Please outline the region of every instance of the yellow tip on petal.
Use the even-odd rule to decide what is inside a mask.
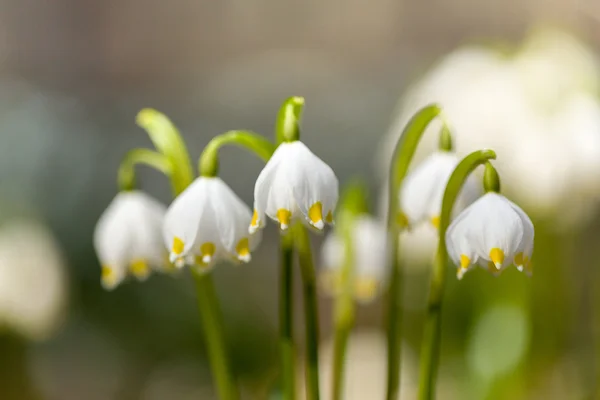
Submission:
[[[146,261],[142,259],[133,259],[129,265],[129,269],[132,274],[139,280],[143,280],[147,278],[150,274],[150,269]]]
[[[277,220],[279,221],[281,230],[286,230],[288,227],[290,223],[291,217],[291,213],[289,210],[283,209],[279,209],[277,212]]]
[[[402,228],[405,228],[409,226],[409,222],[408,218],[406,214],[402,212],[399,212],[397,216],[397,221],[398,225]]]
[[[458,269],[457,267],[457,279],[461,281],[464,275],[467,270],[463,268],[459,267]]]
[[[259,220],[258,217],[258,213],[256,209],[254,209],[254,210],[250,224],[250,226],[255,228],[258,227]]]
[[[490,251],[489,256],[491,261],[495,266],[497,269],[501,268],[505,258],[504,253],[501,249],[497,248],[492,248]]]
[[[322,203],[320,202],[316,202],[309,208],[308,215],[310,222],[310,224],[318,229],[323,229],[324,225],[322,213]]]
[[[180,255],[183,251],[185,246],[183,240],[178,237],[174,237],[172,247],[171,252],[177,255]]]
[[[435,217],[431,217],[430,221],[433,226],[437,229],[439,229],[441,219],[440,216],[433,216]]]
[[[329,211],[326,216],[325,219],[325,221],[329,224],[333,224],[333,216],[332,211]]]
[[[516,267],[520,270],[522,271],[525,260],[524,254],[521,251],[514,256],[513,262]]]
[[[216,245],[210,242],[206,242],[200,246],[200,255],[203,263],[207,264],[211,262],[216,250]]]
[[[101,279],[102,283],[105,288],[109,289],[113,288],[116,284],[117,279],[116,275],[114,271],[110,266],[104,265],[103,265],[101,269]]]
[[[238,243],[236,247],[237,259],[244,262],[248,262],[252,259],[251,258],[249,246],[249,239],[247,238],[242,238]]]
[[[378,289],[378,284],[377,280],[370,278],[364,278],[362,279],[357,279],[355,283],[355,295],[357,299],[362,302],[366,302],[373,299],[377,293]]]
[[[468,269],[471,263],[471,261],[469,257],[463,254],[461,254],[460,257],[460,265],[461,269]]]

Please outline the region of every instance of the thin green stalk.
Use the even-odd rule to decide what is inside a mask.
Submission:
[[[141,164],[146,165],[160,171],[167,176],[170,177],[173,170],[170,160],[164,154],[145,148],[137,148],[131,150],[126,154],[121,163],[118,172],[118,185],[120,190],[128,191],[133,189],[136,185],[135,170],[135,166]]]
[[[429,105],[416,113],[406,126],[396,145],[390,171],[389,191],[387,223],[390,236],[391,268],[390,287],[387,310],[387,345],[388,349],[387,372],[387,381],[386,400],[394,400],[399,397],[400,377],[402,305],[401,298],[401,268],[398,258],[400,227],[397,220],[399,213],[398,197],[400,192],[402,182],[408,171],[409,166],[419,142],[429,123],[441,113],[440,107],[436,105]]]
[[[335,308],[334,312],[335,324],[333,359],[333,369],[332,400],[341,400],[343,395],[343,387],[346,356],[349,337],[355,321],[355,313],[353,295],[354,272],[353,267],[352,240],[350,228],[350,217],[348,211],[337,218],[337,229],[341,232],[345,245],[344,263],[341,272],[342,291],[335,301]]]
[[[220,306],[211,274],[201,275],[194,274],[197,296],[201,318],[206,338],[210,364],[213,376],[220,399],[225,400],[237,400],[239,396],[229,365],[226,348]],[[170,162],[172,169],[168,176],[172,184],[174,197],[178,196],[185,188],[191,184],[193,177],[193,172],[188,152],[184,141],[175,125],[163,114],[153,109],[144,109],[138,113],[136,120],[139,126],[145,129],[157,150],[161,152]]]
[[[298,223],[295,227],[294,238],[299,257],[302,280],[305,320],[306,350],[306,380],[307,398],[310,400],[319,400],[319,371],[318,367],[319,363],[318,351],[319,337],[317,292],[316,275],[312,257],[312,253],[309,236],[306,227]]]
[[[200,314],[206,338],[212,374],[216,384],[219,399],[224,400],[236,400],[240,398],[236,388],[229,365],[227,354],[222,321],[222,317],[217,296],[211,274],[199,275],[194,273],[194,277]]]
[[[483,150],[471,153],[460,162],[450,177],[444,194],[440,219],[438,248],[431,278],[428,304],[424,335],[421,353],[419,387],[418,400],[429,400],[435,398],[436,381],[439,361],[441,334],[441,315],[448,259],[448,255],[445,240],[446,231],[450,223],[451,213],[455,202],[465,181],[475,168],[497,157],[492,150]]]
[[[293,237],[291,232],[284,235],[282,235],[280,244],[281,248],[280,293],[279,317],[280,319],[280,345],[282,368],[282,376],[283,398],[287,400],[295,400],[295,350],[293,336]]]

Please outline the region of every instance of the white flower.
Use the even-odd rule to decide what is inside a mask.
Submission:
[[[161,229],[165,212],[165,206],[141,191],[125,191],[117,194],[111,203],[101,216],[96,226],[94,234],[94,243],[102,268],[102,285],[108,290],[113,289],[121,283],[129,273],[139,280],[145,280],[150,274],[151,268],[160,269],[165,267],[166,261],[166,256],[161,236]]]
[[[46,226],[34,221],[12,221],[0,227],[0,332],[6,327],[31,339],[42,340],[54,333],[63,320],[68,300],[68,279],[62,251],[52,234]]]
[[[365,215],[355,218],[352,229],[353,251],[354,295],[358,301],[367,302],[373,299],[380,290],[387,277],[388,246],[386,226],[373,218]],[[341,289],[341,272],[345,259],[345,242],[334,232],[327,237],[322,248],[322,264],[324,268],[321,274],[321,284],[325,291],[331,295],[337,295]]]
[[[324,227],[325,223],[333,223],[333,214],[338,198],[338,181],[332,169],[313,153],[300,141],[294,141],[280,145],[259,175],[256,182],[254,194],[255,198],[254,211],[249,230],[252,233],[265,224],[265,215],[278,222],[282,231],[286,230],[293,219],[302,218],[312,226],[320,230]]]
[[[529,275],[531,271],[531,258],[533,250],[534,228],[530,219],[523,210],[500,194],[491,192],[484,195],[461,213],[452,223],[446,233],[446,242],[449,255],[454,263],[460,266],[457,275],[460,280],[465,272],[473,266],[478,265],[494,273],[498,273],[508,266],[513,264],[521,271],[525,270]]]
[[[260,239],[259,235],[249,236],[248,229],[251,218],[251,212],[248,206],[218,177],[199,177],[174,200],[166,212],[163,234],[165,244],[170,250],[169,260],[179,268],[186,264],[195,265],[199,271],[208,271],[218,259],[227,259],[231,261],[249,262],[251,258],[250,252],[255,248]]]
[[[454,153],[439,151],[432,154],[427,158],[413,171],[407,176],[402,186],[400,197],[400,211],[399,222],[403,225],[414,226],[424,221],[429,221],[436,229],[439,225],[441,208],[444,194],[449,179],[460,160]],[[464,186],[455,205],[454,211],[459,211],[472,202],[480,194],[479,185],[475,176],[471,175]]]

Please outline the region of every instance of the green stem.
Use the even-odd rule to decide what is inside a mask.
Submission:
[[[165,115],[154,109],[147,108],[140,111],[136,117],[136,121],[138,125],[146,130],[155,147],[159,151],[169,159],[173,166],[173,172],[171,176],[172,185],[176,188],[176,193],[181,193],[191,182],[193,178],[193,173],[188,152],[185,143],[176,127]]]
[[[318,366],[319,362],[318,351],[319,338],[318,315],[317,292],[316,277],[309,236],[305,226],[299,223],[295,227],[294,238],[299,257],[302,280],[305,320],[306,352],[306,380],[307,398],[310,400],[319,400],[319,371]]]
[[[299,126],[305,101],[303,97],[294,96],[285,100],[279,110],[275,128],[277,144],[284,142],[299,140],[300,130],[300,126]]]
[[[407,173],[419,141],[431,121],[441,113],[440,107],[436,105],[430,105],[417,112],[407,124],[396,145],[390,171],[389,192],[387,223],[389,232],[391,236],[391,254],[390,258],[391,266],[390,288],[387,318],[387,343],[388,349],[387,372],[387,381],[386,400],[396,400],[399,396],[400,376],[401,342],[401,323],[402,315],[401,292],[401,272],[398,257],[400,229],[397,219],[399,209],[398,200],[402,182]]]
[[[136,186],[135,167],[136,165],[141,164],[146,165],[160,171],[167,176],[171,176],[173,170],[172,165],[168,158],[162,154],[152,150],[143,148],[138,148],[129,151],[122,160],[118,172],[118,185],[120,190],[125,191],[133,190]]]
[[[429,400],[435,398],[436,379],[439,360],[441,332],[441,317],[442,305],[448,260],[448,255],[445,240],[446,231],[450,223],[451,213],[459,193],[468,177],[477,167],[486,163],[491,159],[495,159],[496,155],[492,150],[482,150],[471,153],[460,162],[450,177],[444,194],[440,219],[438,248],[433,268],[431,279],[424,335],[421,353],[419,387],[418,400]]]
[[[352,211],[347,211],[337,217],[337,225],[336,229],[341,232],[345,245],[344,264],[341,271],[342,292],[335,300],[335,308],[334,312],[335,324],[333,363],[333,371],[332,400],[341,400],[343,395],[344,370],[349,337],[355,320],[355,314],[353,296],[353,285],[354,279],[353,262],[353,246],[350,225],[351,215]],[[356,193],[362,194],[360,186]],[[347,205],[348,201],[344,201],[343,207]]]
[[[227,357],[226,346],[223,332],[222,319],[217,296],[211,275],[202,275],[194,274],[197,295],[201,318],[203,325],[208,346],[208,350],[212,373],[215,381],[220,400],[237,400],[239,396],[233,380]]]
[[[201,275],[194,274],[197,296],[201,319],[205,333],[211,369],[220,399],[225,400],[237,400],[239,396],[230,368],[226,350],[220,305],[215,290],[211,274]],[[178,195],[192,183],[193,173],[188,152],[185,143],[176,127],[164,114],[152,109],[144,109],[138,113],[136,120],[139,126],[143,127],[147,132],[155,146],[169,161],[172,169],[169,175],[172,184],[174,197]]]
[[[218,160],[218,150],[223,146],[229,144],[234,144],[246,148],[254,153],[265,162],[269,160],[275,150],[275,146],[268,140],[262,136],[252,132],[239,130],[233,130],[214,137],[207,145],[201,155],[198,163],[198,167],[201,175],[211,177],[217,175],[219,163]]]
[[[295,351],[293,335],[293,238],[292,233],[287,233],[286,235],[282,235],[280,244],[281,248],[280,294],[279,316],[280,320],[280,345],[282,368],[283,398],[287,400],[291,400],[295,399]]]

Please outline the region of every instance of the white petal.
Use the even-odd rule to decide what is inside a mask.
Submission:
[[[99,219],[94,232],[94,245],[101,264],[120,268],[128,264],[130,257],[130,250],[133,239],[132,231],[133,227],[130,223],[131,212],[135,210],[136,206],[135,196],[131,196],[133,192],[119,192],[104,212]]]
[[[257,219],[256,224],[249,226],[249,233],[253,234],[254,232],[265,224],[265,218],[269,195],[271,189],[273,184],[273,180],[280,160],[285,157],[286,147],[279,146],[268,161],[256,180],[254,192],[254,210],[257,214]]]
[[[199,177],[175,199],[168,209],[165,218],[163,232],[164,244],[170,252],[171,263],[184,257],[191,251],[195,244],[199,230],[199,224],[202,217],[207,212],[207,196],[208,184],[205,178]],[[179,243],[181,248],[176,248]]]
[[[295,181],[290,181],[299,173],[294,171],[291,164],[282,161],[274,174],[267,202],[266,213],[270,218],[279,223],[282,230],[286,230],[291,220],[298,216],[298,210],[293,195],[292,186]]]
[[[432,154],[427,158],[413,171],[406,177],[402,187],[400,198],[400,209],[407,217],[411,225],[416,224],[440,215],[441,205],[447,182],[459,161],[458,157],[455,154],[446,152],[437,152]]]
[[[469,231],[470,230],[473,216],[471,214],[472,210],[466,209],[451,223],[447,230],[445,239],[448,253],[453,263],[463,271],[459,273],[459,279],[462,278],[462,274],[472,267],[478,260],[478,256],[472,243],[471,242]],[[464,256],[468,259],[469,264],[466,266]]]
[[[528,215],[517,205],[511,201],[507,200],[513,209],[519,216],[521,220],[523,227],[523,235],[522,239],[517,248],[516,253],[522,253],[522,261],[530,261],[533,252],[534,240],[534,227],[532,222]],[[518,262],[519,260],[514,260],[515,265],[519,271],[523,271],[524,267],[524,262]]]

